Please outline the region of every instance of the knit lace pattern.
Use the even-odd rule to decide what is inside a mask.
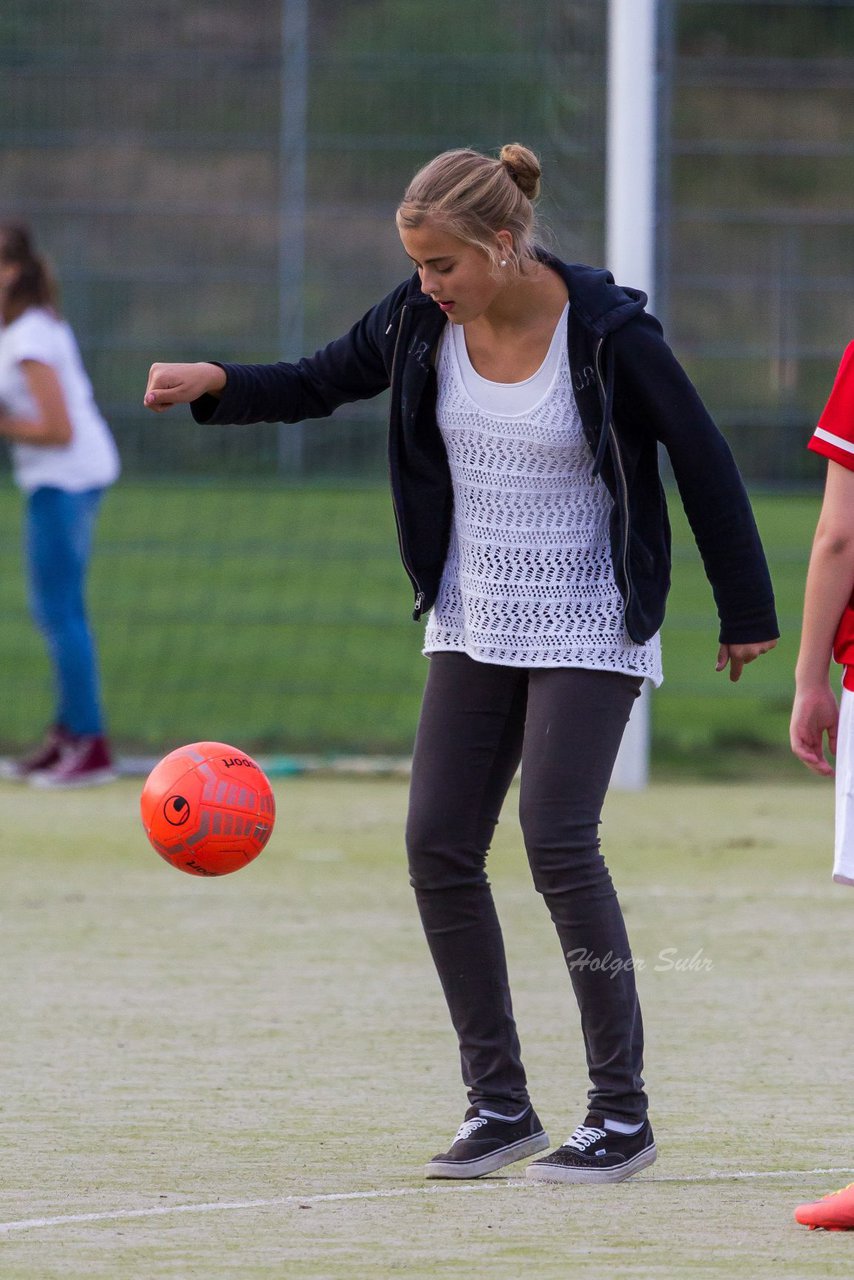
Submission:
[[[525,412],[506,416],[480,406],[467,390],[449,323],[438,353],[438,423],[447,450],[453,486],[454,511],[450,543],[437,600],[428,620],[423,652],[456,651],[482,662],[521,667],[575,667],[626,673],[649,678],[657,686],[662,680],[659,636],[643,644],[632,643],[624,628],[624,606],[614,578],[608,530],[612,501],[602,478],[591,479],[593,457],[584,436],[571,382],[564,316],[560,353],[553,378],[540,399]]]

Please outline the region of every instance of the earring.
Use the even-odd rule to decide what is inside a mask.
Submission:
[[[501,261],[500,259],[500,265],[501,267],[505,267],[509,264],[508,263],[506,259],[502,259]]]

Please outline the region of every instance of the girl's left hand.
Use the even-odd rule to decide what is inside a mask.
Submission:
[[[716,665],[716,671],[723,671],[729,663],[730,673],[729,677],[732,682],[738,682],[745,665],[752,662],[757,658],[773,649],[777,643],[776,638],[768,641],[740,644],[720,644]]]

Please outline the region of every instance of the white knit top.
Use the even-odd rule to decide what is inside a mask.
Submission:
[[[608,529],[612,500],[602,479],[591,480],[592,460],[573,393],[567,350],[567,306],[541,369],[524,383],[496,384],[480,377],[469,361],[463,327],[448,323],[439,347],[437,418],[448,456],[453,486],[454,512],[450,543],[437,600],[427,622],[424,652],[459,651],[478,661],[521,667],[578,667],[634,674],[662,683],[659,636],[635,645],[625,633],[622,600],[614,578]]]

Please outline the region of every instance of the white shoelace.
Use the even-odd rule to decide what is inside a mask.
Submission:
[[[579,1124],[563,1145],[571,1147],[577,1151],[583,1153],[591,1146],[607,1137],[606,1130],[599,1128]]]
[[[467,1139],[481,1127],[487,1124],[487,1120],[481,1117],[475,1117],[464,1122],[460,1127],[453,1142]]]

